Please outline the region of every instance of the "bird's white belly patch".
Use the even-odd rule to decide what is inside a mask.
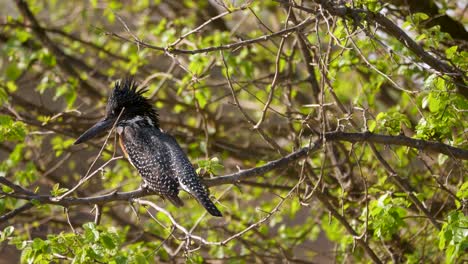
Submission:
[[[179,186],[180,186],[182,190],[187,191],[185,192],[190,193],[189,188],[185,185],[182,183],[183,182],[179,180],[178,183],[179,181]]]

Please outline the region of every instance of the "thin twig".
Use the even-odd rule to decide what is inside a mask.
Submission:
[[[267,101],[264,106],[261,117],[257,123],[254,127],[254,129],[258,129],[264,120],[266,116],[266,113],[273,99],[276,86],[277,85],[280,68],[281,53],[282,53],[286,37],[283,37],[280,42],[275,62],[275,73],[272,82],[270,86],[270,90]],[[291,9],[289,9],[288,14],[288,16],[285,23],[285,29],[287,29],[287,25],[290,17]]]
[[[125,109],[125,107],[123,107],[118,116],[112,127],[109,131],[102,145],[100,150],[93,161],[85,175],[75,186],[56,199],[60,200],[72,193],[77,189],[84,183],[87,181],[99,171],[101,171],[106,165],[115,160],[123,158],[121,157],[123,156],[115,157],[115,153],[116,147],[114,147],[114,152],[111,159],[102,165],[92,173],[90,175],[90,172],[94,165],[97,161],[101,155],[104,150],[111,135],[120,119],[120,118],[123,113]]]
[[[106,34],[117,38],[125,41],[132,42],[141,46],[171,54],[194,54],[205,53],[224,50],[229,50],[250,45],[256,43],[267,41],[272,38],[284,35],[285,34],[299,30],[300,30],[312,23],[312,19],[309,17],[297,25],[293,27],[270,34],[251,39],[214,47],[210,47],[193,50],[188,50],[156,46],[140,41],[135,40],[131,40],[113,32],[107,32]]]

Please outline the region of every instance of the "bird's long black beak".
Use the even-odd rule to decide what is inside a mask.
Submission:
[[[78,144],[82,143],[89,140],[90,139],[101,134],[111,128],[113,124],[115,121],[115,119],[107,118],[100,121],[90,128],[77,139],[74,143],[75,145]]]

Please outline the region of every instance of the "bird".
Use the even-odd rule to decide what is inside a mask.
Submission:
[[[213,216],[222,217],[222,214],[210,199],[208,190],[202,183],[193,166],[184,152],[173,136],[163,131],[160,127],[158,111],[143,94],[148,90],[144,88],[138,88],[138,84],[131,76],[115,82],[114,87],[108,98],[105,117],[81,135],[73,144],[80,144],[93,138],[114,127],[118,135],[120,146],[125,156],[142,177],[141,187],[157,194],[167,199],[177,207],[181,207],[185,203],[178,197],[180,188],[189,193]]]

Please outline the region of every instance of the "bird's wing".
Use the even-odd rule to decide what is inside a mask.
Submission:
[[[179,184],[175,173],[171,165],[171,154],[169,149],[161,141],[157,135],[151,128],[145,129],[135,129],[126,126],[122,134],[125,149],[132,164],[138,171],[142,177],[147,188],[170,198],[174,196],[177,197]]]
[[[192,193],[198,188],[202,187],[199,177],[196,173],[191,163],[186,155],[174,138],[170,134],[162,133],[160,137],[163,144],[165,148],[169,151],[170,155],[170,165],[172,169],[175,173],[177,177],[182,188],[187,192]]]
[[[180,186],[198,200],[201,205],[211,214],[215,216],[221,217],[222,215],[220,211],[216,207],[209,197],[209,193],[206,187],[202,184],[201,180],[195,171],[192,165],[186,155],[180,147],[174,138],[167,134],[163,133],[160,137],[163,143],[169,151],[171,155],[170,165],[175,172],[177,176]]]

